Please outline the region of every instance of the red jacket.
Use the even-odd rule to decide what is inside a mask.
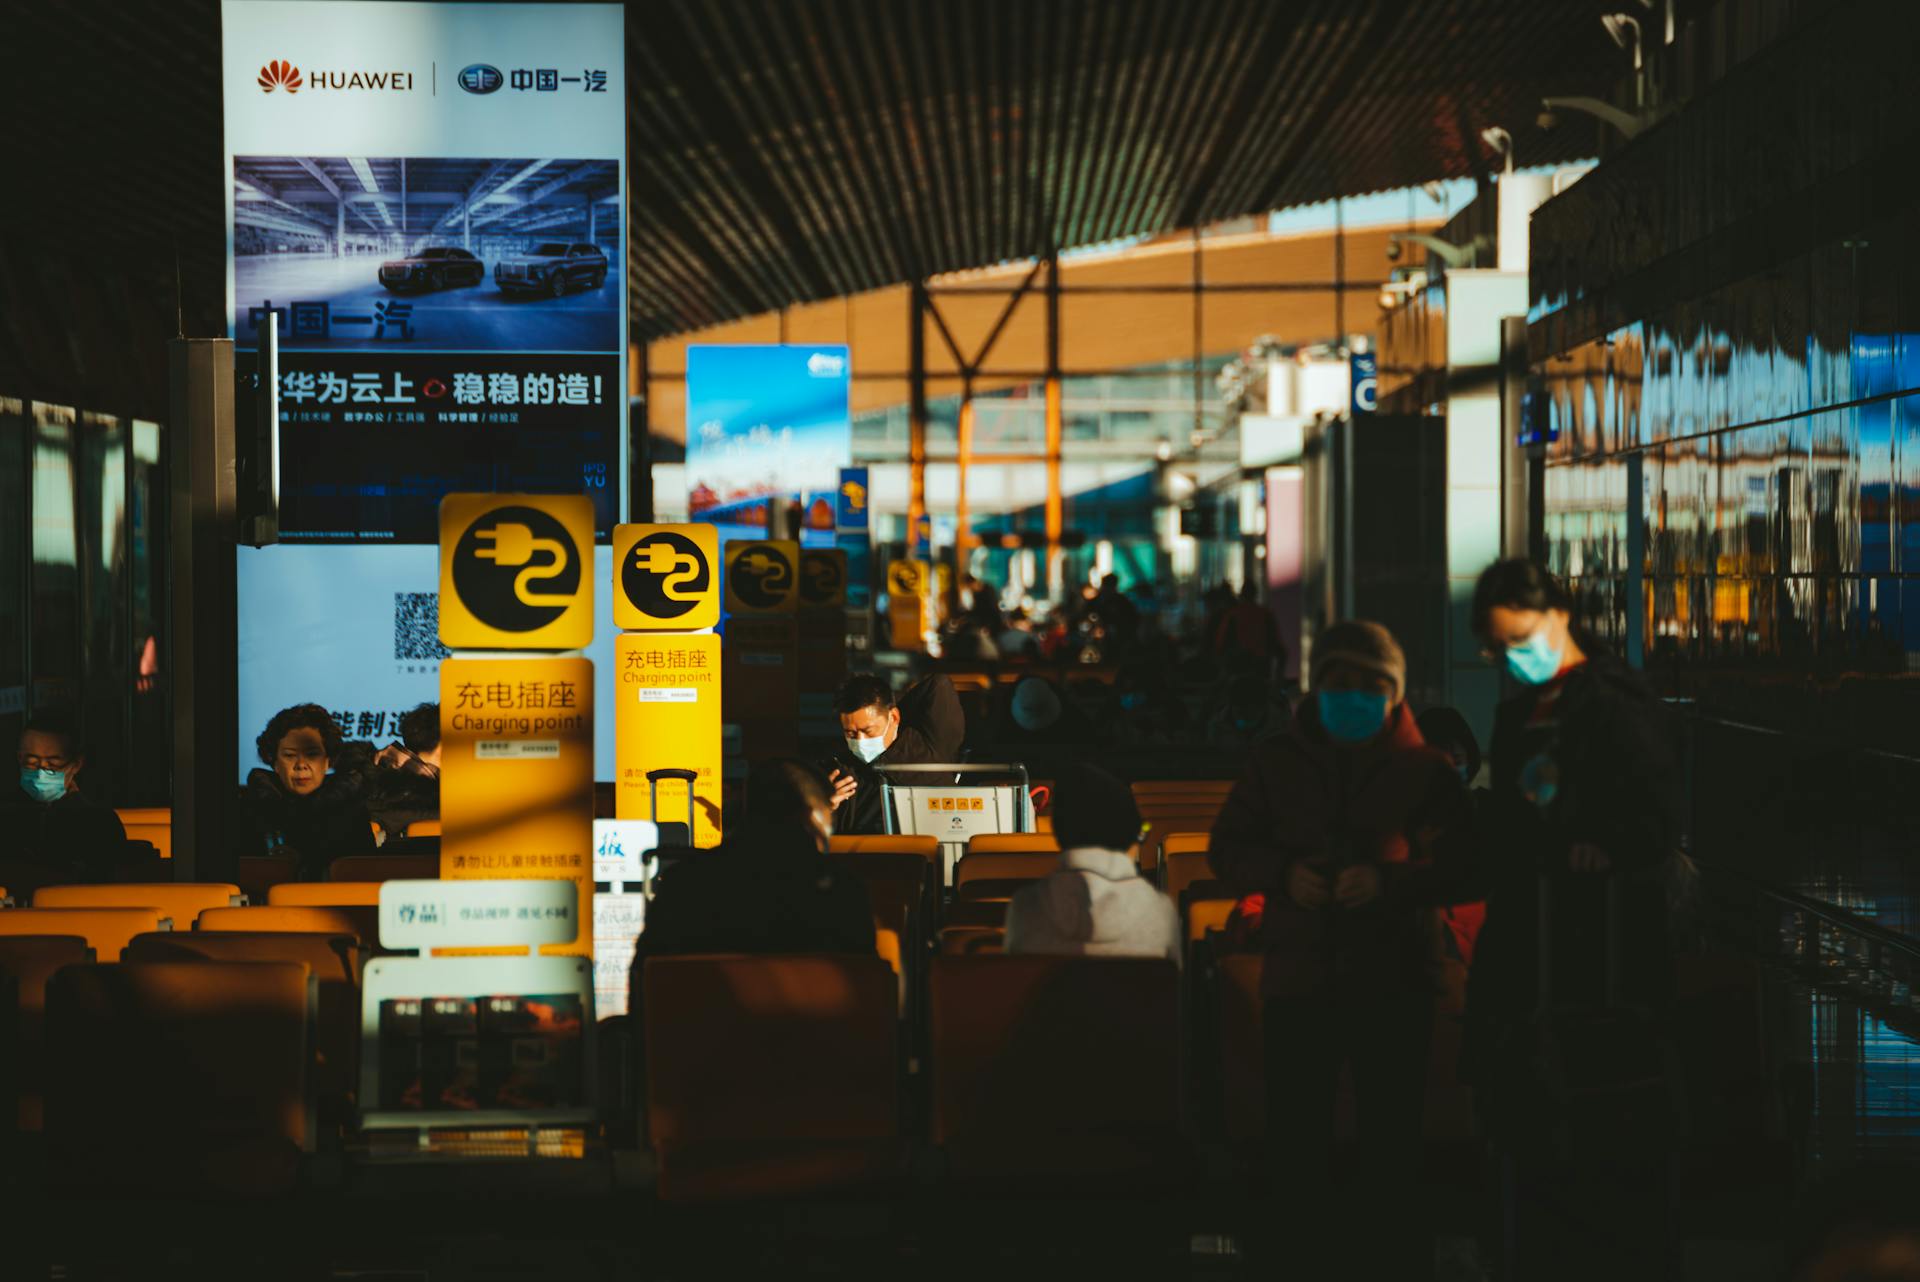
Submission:
[[[1465,893],[1471,815],[1467,793],[1445,756],[1425,745],[1405,704],[1396,708],[1383,734],[1360,748],[1337,746],[1319,726],[1313,699],[1303,701],[1291,732],[1257,747],[1213,828],[1209,859],[1215,874],[1239,895],[1265,895],[1263,993],[1268,996],[1377,995],[1430,985],[1432,909]],[[1342,867],[1366,861],[1377,867],[1384,883],[1379,898],[1358,908],[1301,909],[1286,894],[1287,874],[1295,861],[1311,861],[1332,881]]]

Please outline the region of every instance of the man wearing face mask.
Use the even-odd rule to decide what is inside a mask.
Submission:
[[[1406,660],[1393,636],[1379,624],[1355,621],[1329,627],[1313,644],[1309,695],[1283,734],[1254,748],[1213,829],[1209,859],[1216,875],[1238,894],[1262,897],[1263,993],[1269,1129],[1279,1207],[1262,1229],[1279,1235],[1301,1276],[1406,1280],[1430,1276],[1433,1252],[1415,1181],[1422,1154],[1422,1114],[1434,998],[1428,925],[1432,909],[1461,893],[1471,816],[1463,784],[1444,756],[1425,746],[1404,700]],[[1336,1088],[1343,1065],[1350,1073],[1366,1188],[1335,1193],[1334,1159]]]
[[[116,869],[127,861],[127,838],[116,812],[84,795],[77,780],[86,760],[81,740],[64,719],[42,714],[30,720],[19,736],[16,753],[19,783],[0,805],[0,880],[17,899],[46,884],[103,882],[115,880]]]
[[[1659,705],[1639,676],[1577,631],[1571,620],[1573,600],[1554,576],[1527,560],[1497,562],[1482,574],[1473,599],[1473,621],[1490,657],[1504,667],[1516,690],[1497,710],[1491,752],[1492,794],[1487,816],[1486,921],[1479,939],[1469,988],[1468,1069],[1480,1084],[1492,1085],[1523,1056],[1540,995],[1542,886],[1546,887],[1551,915],[1551,1001],[1566,1005],[1617,1002],[1657,1012],[1664,1006],[1672,983],[1664,879],[1681,831],[1677,765],[1661,725]],[[1526,1116],[1503,1116],[1496,1106],[1487,1119],[1497,1138],[1511,1138],[1532,1125]],[[1483,1108],[1518,1096],[1516,1091],[1481,1089]]]
[[[958,761],[966,731],[965,715],[951,681],[945,675],[930,675],[907,690],[896,702],[888,681],[871,673],[850,677],[838,690],[835,704],[845,741],[845,754],[837,754],[827,773],[835,832],[850,834],[877,834],[886,831],[880,782],[873,766],[944,764]]]

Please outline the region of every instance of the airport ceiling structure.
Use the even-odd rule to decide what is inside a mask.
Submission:
[[[1601,16],[1623,8],[1657,29],[1642,0],[634,0],[627,14],[631,318],[636,341],[938,274],[1264,212],[1268,209],[1491,170],[1499,161],[1478,135],[1489,125],[1509,129],[1522,166],[1594,154],[1592,124],[1534,127],[1543,95],[1609,95],[1632,65],[1602,27]],[[113,0],[0,1],[13,56],[5,159],[13,185],[0,217],[16,247],[62,247],[73,262],[125,261],[145,301],[178,257],[189,316],[218,317],[223,275],[219,5],[213,0],[131,9]],[[1705,0],[1682,0],[1683,17]]]

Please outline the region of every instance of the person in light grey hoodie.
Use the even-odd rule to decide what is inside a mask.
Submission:
[[[1111,775],[1092,767],[1077,767],[1056,781],[1052,813],[1053,831],[1061,846],[1060,869],[1015,894],[1008,909],[1004,949],[1006,953],[1163,957],[1180,964],[1183,955],[1179,914],[1167,896],[1138,873],[1137,848],[1144,827],[1129,788]]]

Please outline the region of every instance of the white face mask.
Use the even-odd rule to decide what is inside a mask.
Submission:
[[[865,762],[872,762],[886,750],[886,741],[884,735],[867,738],[848,736],[846,742],[850,751],[861,760]]]

